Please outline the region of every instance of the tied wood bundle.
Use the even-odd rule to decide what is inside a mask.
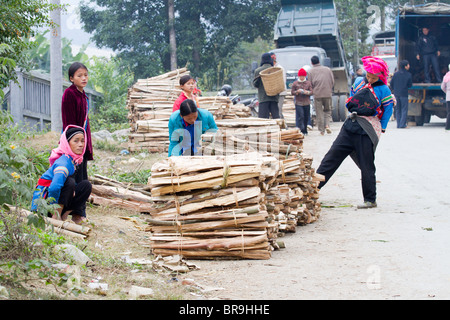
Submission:
[[[288,127],[296,127],[296,120],[295,107],[294,96],[289,94],[287,96],[286,94],[283,104],[283,108],[282,110],[284,118]]]
[[[314,168],[312,168],[312,157],[303,153],[296,155],[292,154],[290,158],[280,162],[280,173],[276,179],[279,184],[287,185],[295,196],[295,200],[289,203],[289,206],[285,206],[278,211],[283,212],[282,217],[286,217],[291,221],[290,226],[285,230],[292,231],[296,231],[291,225],[301,225],[313,223],[319,218],[321,209],[319,198],[319,193],[318,184],[325,178],[321,175],[316,173]]]
[[[179,254],[187,258],[195,258],[199,259],[218,258],[269,259],[276,236],[275,231],[276,225],[267,223],[268,214],[265,208],[265,194],[261,191],[259,184],[270,179],[278,170],[278,162],[275,158],[262,157],[256,153],[248,156],[212,157],[173,157],[155,164],[152,168],[152,176],[149,180],[155,209],[151,212],[150,224],[152,252],[156,255],[166,255]]]
[[[129,151],[134,152],[144,150],[151,152],[167,152],[169,143],[168,121],[172,113],[174,101],[178,98],[182,91],[179,85],[179,78],[190,73],[186,68],[182,68],[159,76],[146,79],[141,79],[128,91],[127,104],[127,108],[129,111],[128,117],[131,128],[129,139]],[[214,115],[215,119],[220,119],[226,115],[229,117],[234,114],[234,119],[238,115],[246,115],[245,108],[232,107],[232,103],[229,97],[219,96],[202,96],[198,98],[198,106],[209,111]]]
[[[304,137],[298,128],[284,130],[284,121],[280,119],[243,118],[234,120],[223,119],[215,121],[219,130],[215,133],[207,133],[202,136],[202,150],[203,154],[214,155],[227,155],[254,152],[258,152],[264,155],[272,155],[279,159],[285,159],[292,153],[297,153],[302,151]]]

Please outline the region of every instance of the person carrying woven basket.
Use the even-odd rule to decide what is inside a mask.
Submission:
[[[269,68],[273,67],[273,60],[270,53],[264,53],[261,58],[260,67],[255,70],[255,74],[253,84],[258,90],[259,109],[258,114],[258,118],[265,118],[270,119],[270,115],[274,120],[280,118],[280,114],[278,105],[279,95],[271,96],[267,95],[267,93],[264,87],[260,74],[263,71]]]

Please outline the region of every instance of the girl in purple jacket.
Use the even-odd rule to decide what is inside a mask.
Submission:
[[[89,100],[84,90],[88,82],[89,76],[87,67],[81,63],[75,62],[70,67],[68,73],[69,79],[73,84],[65,90],[62,99],[62,120],[63,128],[65,128],[69,125],[75,125],[84,128],[86,133],[86,151],[79,172],[75,178],[77,182],[88,179],[87,170],[87,161],[93,160],[93,152],[91,134],[88,115],[89,111]]]

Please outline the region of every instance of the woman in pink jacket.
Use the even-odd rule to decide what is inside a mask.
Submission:
[[[442,90],[446,93],[446,104],[447,114],[446,125],[445,130],[446,130],[450,131],[450,63],[448,67],[449,68],[449,72],[445,75],[443,81],[441,85]]]

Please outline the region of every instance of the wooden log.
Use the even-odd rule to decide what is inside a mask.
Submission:
[[[63,221],[55,219],[48,217],[44,217],[44,221],[46,222],[47,226],[46,230],[51,229],[56,233],[66,235],[72,237],[83,239],[86,239],[89,235],[91,231],[91,228],[73,223],[69,221]],[[8,205],[11,213],[18,213],[21,217],[26,218],[34,213],[24,209],[13,206]],[[51,225],[53,227],[48,227]]]

